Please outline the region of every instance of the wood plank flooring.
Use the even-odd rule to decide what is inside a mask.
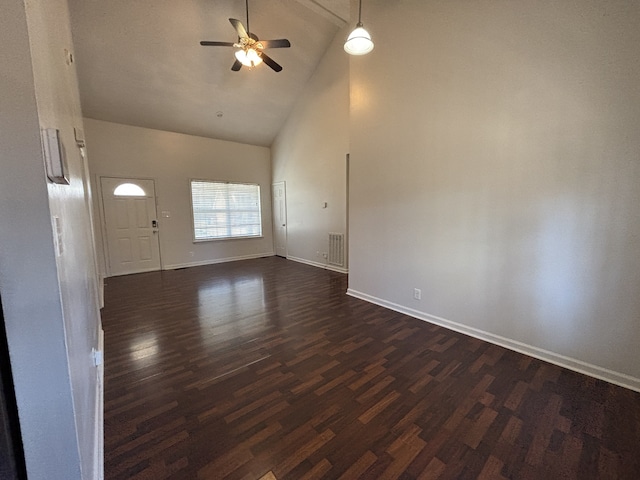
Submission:
[[[105,479],[128,479],[431,479],[640,479],[640,394],[346,296],[347,276],[273,257],[173,271],[155,272],[108,279],[103,320],[105,340]]]

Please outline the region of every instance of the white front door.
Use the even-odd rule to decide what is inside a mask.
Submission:
[[[287,255],[287,238],[286,215],[286,197],[285,182],[278,182],[273,184],[273,198],[274,220],[275,253],[279,256],[286,257]]]
[[[101,177],[101,188],[103,204],[106,243],[107,247],[106,256],[110,275],[114,276],[148,271],[161,270],[154,180],[144,179],[128,179],[105,177]]]

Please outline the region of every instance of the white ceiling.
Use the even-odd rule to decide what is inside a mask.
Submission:
[[[230,70],[234,60],[232,47],[200,47],[199,40],[236,41],[237,36],[228,19],[237,18],[246,23],[245,0],[69,0],[83,113],[86,117],[119,123],[265,146],[269,146],[287,117],[297,97],[312,74],[334,36],[349,17],[349,0],[249,0],[250,29],[262,39],[289,38],[292,48],[266,50],[269,55],[284,68],[278,74],[263,64],[253,69],[243,67],[238,73]]]

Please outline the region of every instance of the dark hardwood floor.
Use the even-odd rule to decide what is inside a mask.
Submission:
[[[274,257],[172,271],[156,272],[108,279],[103,320],[105,335],[105,479],[395,479],[503,479],[640,479],[640,394],[346,296],[347,276]]]

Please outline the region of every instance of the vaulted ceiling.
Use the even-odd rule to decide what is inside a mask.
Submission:
[[[237,34],[227,19],[236,18],[246,23],[245,0],[109,0],[69,0],[83,113],[86,117],[125,124],[265,146],[269,146],[287,117],[295,101],[334,37],[349,18],[349,0],[249,0],[250,29],[262,39],[289,38],[292,48],[267,50],[269,55],[284,67],[278,74],[263,64],[252,69],[243,67],[238,73],[230,70],[235,58],[231,47],[200,47],[200,40],[237,41]]]

